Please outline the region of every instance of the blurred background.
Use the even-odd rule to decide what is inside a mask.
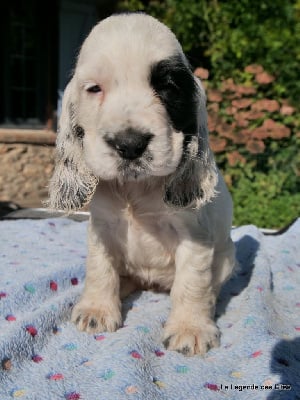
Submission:
[[[281,228],[300,215],[300,0],[189,0],[142,1],[136,0],[120,1],[98,0],[4,0],[0,7],[1,28],[0,99],[0,213],[16,204],[22,207],[40,207],[47,196],[47,185],[53,170],[55,135],[62,94],[72,72],[81,43],[95,23],[115,12],[126,11],[144,11],[158,18],[172,29],[179,39],[195,73],[203,82],[206,88],[208,100],[208,118],[211,146],[234,199],[235,211],[234,225],[251,224],[267,228]]]

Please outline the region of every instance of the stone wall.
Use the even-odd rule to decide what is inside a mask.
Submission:
[[[29,135],[25,133],[13,136],[13,131],[10,136],[0,131],[0,202],[9,201],[16,203],[22,207],[43,207],[42,201],[47,199],[47,187],[54,168],[54,151],[55,133],[50,133],[45,136],[38,136],[39,132]]]

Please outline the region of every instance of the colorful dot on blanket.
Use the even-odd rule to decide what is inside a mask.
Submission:
[[[241,378],[243,376],[242,372],[238,371],[232,371],[230,375],[231,376],[235,378]]]
[[[51,380],[56,381],[64,379],[64,378],[63,374],[59,373],[53,373],[55,374],[50,374],[48,375],[48,379]]]
[[[287,291],[291,291],[295,289],[295,287],[291,285],[287,285],[283,287],[283,290]]]
[[[71,279],[71,284],[75,286],[78,285],[78,278],[74,277],[72,278]]]
[[[251,325],[255,324],[255,318],[252,316],[248,316],[245,318],[244,325],[245,326]]]
[[[12,397],[17,398],[22,397],[26,394],[26,390],[24,389],[14,389],[12,392]]]
[[[106,338],[105,335],[101,334],[96,334],[98,335],[94,335],[95,340],[100,341],[104,340]]]
[[[70,350],[69,351],[75,350],[77,349],[77,345],[74,343],[68,343],[66,344],[62,347],[66,350]]]
[[[126,387],[125,391],[127,395],[128,394],[133,394],[138,393],[138,388],[135,386],[131,385],[131,386]]]
[[[142,359],[142,355],[138,352],[137,351],[133,351],[130,353],[133,358],[138,359]]]
[[[150,331],[150,329],[148,327],[144,326],[138,326],[137,325],[136,330],[141,331],[145,333],[149,333]]]
[[[274,383],[275,382],[271,379],[266,379],[263,383],[264,386],[272,386]]]
[[[10,358],[5,358],[1,361],[1,365],[4,370],[8,371],[12,369],[12,362]]]
[[[212,383],[208,383],[208,382],[204,384],[204,387],[210,390],[215,391],[219,391],[220,389],[217,384]]]
[[[58,287],[58,286],[57,282],[56,282],[52,280],[50,282],[50,289],[53,291],[57,291]]]
[[[7,293],[2,291],[0,293],[0,299],[5,298],[7,297]]]
[[[72,392],[65,395],[66,400],[79,400],[81,397],[79,393],[75,392]]]
[[[86,366],[90,366],[94,364],[94,363],[93,361],[88,359],[84,359],[81,363],[81,365]]]
[[[250,354],[249,358],[255,358],[261,355],[262,355],[262,351],[261,350],[257,350],[259,351],[256,351],[251,354]]]
[[[43,358],[39,355],[35,355],[33,356],[32,357],[32,361],[36,362],[34,363],[39,363],[43,361]]]
[[[217,357],[210,357],[206,356],[204,357],[206,362],[215,362],[216,358]]]
[[[157,357],[161,357],[165,355],[165,353],[164,352],[159,350],[155,350],[155,354]]]
[[[160,388],[164,388],[166,386],[164,382],[161,381],[155,377],[152,377],[152,379],[153,383],[159,387]]]
[[[24,289],[28,292],[32,294],[34,294],[36,291],[35,287],[31,284],[25,284],[24,287]]]
[[[113,370],[109,369],[105,371],[104,370],[104,374],[103,372],[100,377],[105,380],[110,380],[115,374],[115,372]]]
[[[14,315],[10,314],[8,315],[7,315],[5,319],[10,322],[16,321],[16,317]]]
[[[37,329],[32,325],[28,325],[27,327],[26,325],[26,331],[33,337],[35,337],[38,333]]]
[[[189,372],[189,367],[185,365],[176,365],[175,367],[175,371],[178,373],[182,373],[184,374]]]

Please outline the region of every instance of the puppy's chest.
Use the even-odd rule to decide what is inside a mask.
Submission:
[[[123,254],[126,268],[129,273],[139,277],[143,280],[151,282],[155,282],[159,280],[162,275],[171,275],[174,268],[174,263],[175,251],[178,244],[178,235],[175,224],[168,215],[144,217],[136,217],[130,214],[126,214],[121,222],[124,228],[118,232],[124,236],[119,237],[122,249],[121,250]]]

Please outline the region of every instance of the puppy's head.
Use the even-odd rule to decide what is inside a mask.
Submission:
[[[200,83],[193,75],[180,45],[174,35],[167,27],[151,17],[144,14],[124,14],[110,17],[96,25],[82,46],[73,77],[65,90],[57,142],[57,154],[56,167],[50,185],[50,207],[68,210],[79,209],[90,199],[99,180],[117,180],[121,182],[150,179],[163,176],[166,203],[178,206],[186,206],[196,201],[196,205],[209,200],[213,195],[216,182],[216,173],[214,161],[208,146],[205,95]]]

